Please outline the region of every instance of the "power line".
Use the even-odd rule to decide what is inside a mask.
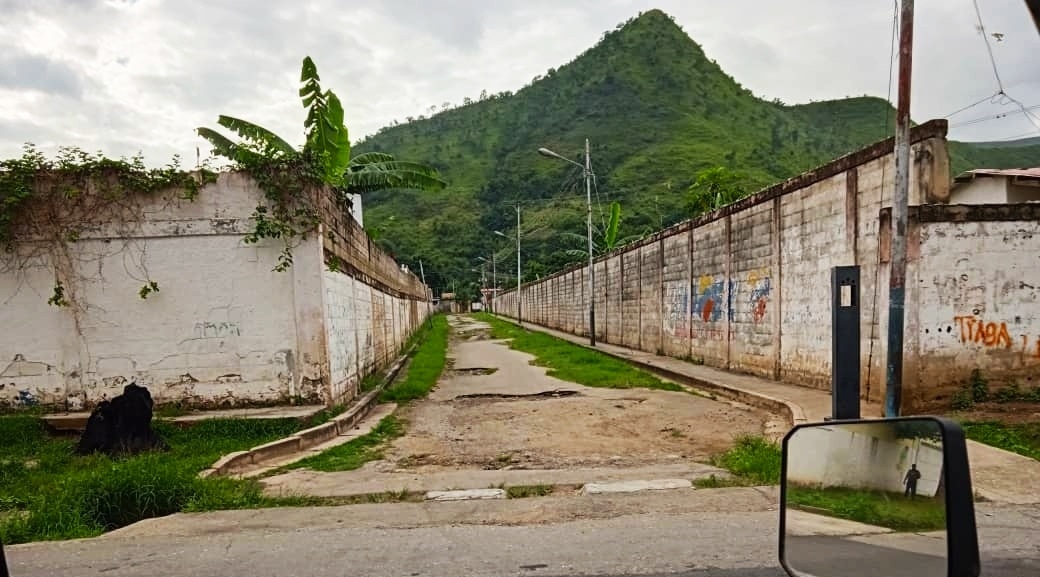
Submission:
[[[962,112],[966,111],[978,105],[988,101],[994,103],[996,98],[1001,95],[1000,91],[993,94],[985,97],[973,103],[963,107],[943,117],[947,119]]]
[[[954,128],[966,126],[990,121],[1005,118],[1013,114],[1026,114],[1032,121],[1030,112],[1031,110],[1040,109],[1040,105],[1034,105],[1029,107],[1025,107],[1020,105],[1020,109],[1006,112],[999,113],[995,115],[989,115],[975,118],[951,125],[950,128]],[[1019,102],[1013,99],[1012,99],[1011,102]]]
[[[984,26],[977,0],[973,0],[974,7],[976,12],[979,29],[985,42],[991,64],[999,89],[999,93],[1004,93],[1004,89],[995,60],[990,42]]]

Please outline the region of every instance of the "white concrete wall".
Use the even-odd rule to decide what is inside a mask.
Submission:
[[[1009,201],[1008,194],[1007,178],[999,176],[983,176],[979,175],[969,182],[954,185],[951,189],[950,200],[951,204],[1002,204]]]
[[[943,399],[951,396],[972,369],[978,368],[996,385],[1017,378],[1028,388],[1028,380],[1040,374],[1040,223],[1024,215],[1022,220],[969,222],[957,221],[921,223],[918,228],[920,258],[914,265],[918,290],[914,336],[919,346],[919,380],[932,384],[934,394]],[[1018,210],[1010,205],[1008,211]]]
[[[326,269],[325,233],[312,234],[293,248],[293,266],[286,272],[273,271],[283,245],[276,240],[245,245],[242,237],[252,229],[251,214],[264,195],[246,175],[224,174],[193,201],[179,199],[176,193],[130,196],[132,219],[90,221],[76,241],[61,244],[68,252],[54,250],[57,243],[26,239],[0,258],[0,325],[8,329],[0,335],[0,405],[21,406],[40,404],[77,410],[118,394],[131,380],[148,387],[157,402],[182,401],[201,407],[284,402],[294,399],[315,402],[350,400],[360,379],[389,361],[429,308],[412,316],[412,298],[403,292],[393,297],[352,276]],[[356,266],[414,291],[417,281],[382,254],[373,251],[357,258]],[[60,270],[71,306],[59,307],[46,303],[54,292],[56,268]],[[150,280],[158,283],[159,291],[142,300],[138,290]]]
[[[905,489],[902,480],[911,464],[916,464],[922,475],[917,488],[918,495],[931,497],[936,494],[942,469],[942,448],[917,440],[892,438],[886,425],[865,426],[855,429],[847,425],[831,427],[818,427],[802,429],[789,441],[787,475],[788,482],[825,487],[844,487],[899,492]]]

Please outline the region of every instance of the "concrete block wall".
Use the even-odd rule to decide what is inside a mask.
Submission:
[[[17,329],[0,334],[0,405],[18,408],[39,405],[71,410],[87,409],[101,400],[115,396],[131,381],[148,387],[159,404],[177,401],[200,407],[282,403],[298,398],[312,403],[350,400],[360,379],[387,362],[429,312],[426,287],[371,244],[354,221],[336,224],[342,213],[325,207],[319,231],[293,247],[293,266],[285,272],[273,272],[282,245],[273,240],[247,245],[241,240],[252,228],[251,214],[264,195],[247,175],[227,172],[201,190],[194,202],[179,198],[179,191],[133,197],[133,220],[84,218],[85,226],[66,259],[58,261],[46,238],[18,237],[0,275],[0,325]],[[62,269],[72,306],[60,307],[46,303],[54,290],[56,265]],[[351,239],[336,248],[340,259],[331,267],[327,239]],[[159,292],[140,298],[137,291],[148,281],[158,282]]]
[[[883,398],[887,309],[887,268],[880,260],[880,210],[891,202],[893,172],[892,139],[857,151],[714,212],[682,223],[597,260],[597,336],[607,342],[810,387],[829,389],[831,372],[830,277],[833,266],[857,265],[861,266],[861,371],[863,396],[875,402]],[[913,129],[910,204],[945,203],[949,197],[946,121],[932,121]],[[548,314],[523,319],[585,336],[584,314],[582,286],[574,283],[586,268],[580,266],[524,286],[525,310],[549,308]],[[515,290],[501,294],[495,309],[505,316],[515,316]],[[534,287],[547,286],[551,297],[539,307],[542,293]],[[911,353],[903,364],[910,370],[917,370]],[[911,399],[926,399],[928,394],[903,393]],[[914,383],[906,387],[931,387],[926,383]]]
[[[908,310],[907,339],[915,353],[917,382],[915,402],[928,406],[946,404],[973,369],[979,369],[995,389],[1016,381],[1025,389],[1040,385],[1040,204],[1004,205],[946,205],[916,207],[911,211],[908,235],[908,287],[914,287],[914,308]],[[888,260],[887,250],[882,259]]]

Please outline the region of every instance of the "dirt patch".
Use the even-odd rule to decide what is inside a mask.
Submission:
[[[1014,402],[1006,403],[987,402],[978,404],[970,411],[958,412],[951,414],[955,418],[965,421],[996,421],[1008,425],[1030,423],[1040,421],[1040,404],[1028,402]]]

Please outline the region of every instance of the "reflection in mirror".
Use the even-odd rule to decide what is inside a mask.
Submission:
[[[784,560],[789,570],[802,577],[946,577],[947,560],[942,437],[938,422],[924,419],[867,423],[829,423],[797,429],[788,439],[786,450],[784,521]]]

